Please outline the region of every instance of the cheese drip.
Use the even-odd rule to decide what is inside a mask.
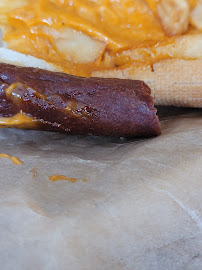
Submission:
[[[33,129],[37,127],[37,124],[39,121],[30,116],[26,115],[21,109],[20,112],[10,117],[0,117],[0,127],[12,127],[26,129]],[[22,84],[20,83],[15,83],[11,85],[5,90],[5,93],[8,99],[12,95],[14,90]]]
[[[5,158],[9,159],[16,165],[21,165],[24,163],[22,161],[17,158],[13,156],[11,156],[7,154],[1,153],[0,156],[0,158]]]
[[[63,175],[53,175],[49,177],[49,180],[53,182],[64,180],[63,181],[65,180],[68,181],[72,183],[76,182],[77,180],[78,179],[74,178],[67,177]]]
[[[28,116],[22,112],[20,112],[11,117],[0,117],[0,127],[9,127],[22,128],[26,129],[33,128],[35,125],[37,121],[33,118],[29,116]]]

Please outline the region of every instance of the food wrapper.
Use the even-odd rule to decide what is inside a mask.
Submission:
[[[162,135],[151,139],[136,139],[128,140],[121,138],[78,136],[69,136],[65,134],[38,131],[7,129],[0,129],[0,152],[19,158],[24,163],[17,166],[8,159],[0,158],[0,243],[0,261],[1,269],[8,270],[25,270],[40,269],[54,270],[58,269],[87,270],[128,269],[126,270],[176,269],[199,270],[202,266],[202,111],[195,109],[179,109],[171,108],[159,108],[159,113],[162,129]],[[50,181],[52,175],[64,175],[68,180]]]

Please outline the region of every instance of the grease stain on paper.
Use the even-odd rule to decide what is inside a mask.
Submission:
[[[0,158],[5,158],[10,159],[13,163],[13,164],[17,165],[21,165],[24,163],[16,157],[8,155],[9,154],[0,153]]]

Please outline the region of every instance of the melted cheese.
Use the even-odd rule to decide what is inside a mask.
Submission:
[[[0,117],[0,127],[11,127],[20,128],[29,129],[36,128],[38,121],[31,117],[26,115],[22,112],[20,112],[11,117]]]
[[[56,45],[55,41],[48,31],[44,31],[45,27],[58,31],[67,27],[80,31],[93,38],[105,42],[106,46],[106,51],[115,51],[136,46],[147,45],[153,42],[158,42],[166,39],[166,36],[158,19],[156,12],[157,5],[159,0],[84,0],[37,0],[33,1],[27,0],[27,5],[8,13],[7,18],[7,23],[6,34],[4,37],[8,47],[14,50],[40,58],[59,66],[65,71],[71,74],[90,76],[91,72],[96,69],[107,68],[101,64],[102,55],[95,61],[91,63],[81,64],[75,64],[65,58]],[[193,8],[197,0],[189,0],[190,7]]]
[[[78,179],[74,178],[67,177],[63,175],[53,175],[49,177],[49,180],[53,182],[57,181],[64,180],[68,181],[72,183],[76,182],[77,180]]]
[[[164,33],[159,22],[149,10],[148,6],[143,1],[137,0],[120,0],[116,1],[104,0],[99,0],[95,1],[89,0],[84,1],[80,0],[63,1],[55,0],[36,0],[29,3],[30,5],[25,8],[19,9],[9,15],[9,23],[24,35],[30,37],[30,31],[34,36],[39,30],[39,25],[47,25],[57,29],[62,27],[65,25],[84,32],[91,36],[108,42],[108,48],[117,49],[115,48],[126,47],[148,39],[151,40],[158,40],[164,37]],[[23,32],[21,27],[28,26],[28,31]],[[38,34],[39,39],[42,33]]]
[[[30,116],[26,115],[23,111],[20,111],[20,112],[16,114],[11,117],[0,117],[0,127],[11,127],[27,129],[32,129],[36,128],[39,121]],[[11,98],[14,102],[18,102],[18,99],[20,99],[20,94],[15,90],[21,87],[27,87],[27,86],[17,82],[10,85],[5,91],[6,97],[10,100]],[[42,96],[39,92],[38,95]]]
[[[7,154],[5,154],[1,153],[0,156],[0,158],[5,158],[9,159],[16,165],[21,165],[24,163],[22,161],[15,157],[11,156],[10,156]]]

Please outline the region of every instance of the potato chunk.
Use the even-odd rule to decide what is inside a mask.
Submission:
[[[68,27],[64,27],[58,30],[45,26],[44,25],[43,30],[44,32],[53,38],[53,40],[58,51],[63,55],[66,60],[71,61],[74,63],[78,64],[94,62],[95,61],[102,55],[106,45],[103,41],[98,40],[88,36],[81,32]]]
[[[192,10],[191,15],[191,21],[192,25],[199,29],[201,32],[202,30],[202,0],[198,0],[198,2],[195,8]]]
[[[185,33],[188,28],[189,18],[189,12],[190,10],[188,2],[185,0],[161,0],[157,7],[158,13],[158,15],[160,19],[165,32],[169,36],[171,36]]]

